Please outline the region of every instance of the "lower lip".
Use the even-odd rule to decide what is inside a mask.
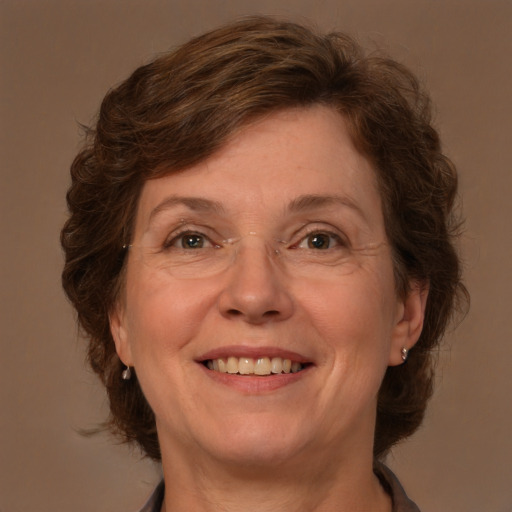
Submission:
[[[295,373],[281,374],[273,374],[266,376],[246,375],[232,374],[215,371],[209,369],[202,364],[199,365],[209,378],[218,383],[230,387],[247,394],[255,395],[268,393],[297,382],[306,376],[309,372],[312,366],[308,366],[300,371]]]

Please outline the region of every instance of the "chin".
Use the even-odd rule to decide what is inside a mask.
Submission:
[[[207,443],[209,446],[208,451],[217,459],[222,460],[226,463],[255,468],[271,466],[275,467],[293,459],[303,451],[306,443],[304,441],[307,437],[304,432],[300,432],[289,422],[273,421],[259,417],[256,421],[248,421],[230,422],[217,438],[217,442],[211,436],[210,430]]]

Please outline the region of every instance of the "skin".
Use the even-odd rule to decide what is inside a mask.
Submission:
[[[110,319],[118,354],[125,364],[134,367],[143,390],[155,413],[165,480],[169,511],[247,510],[274,511],[391,510],[390,500],[372,472],[372,451],[378,388],[388,366],[401,364],[401,347],[411,348],[421,333],[426,296],[424,289],[414,282],[405,300],[396,295],[392,263],[374,171],[369,161],[355,150],[342,117],[329,107],[318,106],[275,113],[244,127],[213,157],[185,171],[147,182],[142,190],[128,262],[124,292]],[[227,375],[209,370],[202,364],[205,359],[233,355],[242,356],[287,355],[308,364],[301,373],[270,377]],[[202,248],[183,248],[183,229],[201,234]],[[314,244],[318,234],[327,247]],[[171,239],[170,248],[161,248]]]

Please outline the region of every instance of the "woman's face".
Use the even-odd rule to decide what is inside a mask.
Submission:
[[[192,168],[147,182],[142,191],[128,260],[124,293],[110,320],[119,355],[124,363],[134,367],[141,386],[155,414],[162,451],[197,461],[201,458],[257,464],[312,461],[315,456],[339,458],[365,449],[371,454],[378,388],[388,365],[400,364],[400,348],[412,346],[421,325],[421,301],[414,292],[404,301],[396,296],[390,247],[387,241],[376,179],[369,161],[355,150],[342,117],[330,108],[319,106],[275,113],[244,128],[217,154]]]

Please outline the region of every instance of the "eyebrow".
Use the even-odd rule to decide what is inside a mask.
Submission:
[[[184,206],[190,210],[194,211],[203,212],[224,213],[224,208],[220,202],[198,197],[169,196],[156,206],[150,213],[149,220],[150,221],[162,211],[178,206]]]
[[[335,205],[348,207],[358,213],[362,218],[366,220],[366,216],[362,209],[351,199],[347,196],[306,194],[293,199],[288,205],[287,210],[293,213],[297,213]],[[200,197],[192,197],[168,196],[151,211],[149,218],[149,222],[162,211],[178,206],[184,206],[193,211],[211,213],[225,213],[225,209],[220,202]]]
[[[292,200],[288,207],[288,210],[294,213],[298,213],[304,211],[313,210],[318,208],[339,205],[347,207],[357,212],[363,219],[367,220],[366,215],[359,205],[353,201],[350,197],[346,196],[332,195],[325,195],[305,194],[307,195],[302,195]]]

